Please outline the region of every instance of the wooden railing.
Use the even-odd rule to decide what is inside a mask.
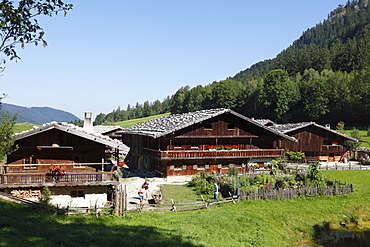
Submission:
[[[280,157],[284,155],[284,150],[280,149],[261,149],[239,150],[191,150],[161,151],[149,149],[145,149],[145,154],[151,156],[155,158],[166,159],[197,159],[220,158],[243,158],[276,157]]]
[[[21,186],[34,185],[39,185],[41,186],[47,184],[83,184],[88,185],[99,184],[103,184],[106,182],[115,182],[119,179],[115,177],[113,172],[97,172],[95,173],[69,173],[61,175],[47,174],[4,174],[0,175],[0,188],[5,187],[9,187],[9,185],[17,185]]]
[[[322,153],[323,152],[341,152],[345,151],[345,150],[344,146],[340,145],[323,145]]]

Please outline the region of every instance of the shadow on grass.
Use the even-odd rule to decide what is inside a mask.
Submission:
[[[346,247],[350,246],[363,247],[369,246],[370,240],[370,230],[366,229],[367,230],[362,230],[354,228],[332,229],[329,223],[325,223],[322,225],[314,225],[314,231],[315,231],[313,240],[314,244],[311,246],[335,247]]]
[[[91,223],[88,224],[76,222],[71,222],[68,224],[58,222],[58,217],[66,217],[62,216],[55,217],[48,212],[40,212],[40,209],[14,203],[5,202],[0,199],[0,246],[97,246],[186,246],[193,247],[202,245],[195,245],[183,237],[175,233],[154,227],[117,225],[113,226],[107,226],[108,217],[91,219]]]

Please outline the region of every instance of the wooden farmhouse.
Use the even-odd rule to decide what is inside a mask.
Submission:
[[[71,124],[52,122],[39,127],[35,127],[31,130],[20,133],[16,135],[16,144],[20,148],[7,157],[7,165],[3,165],[0,175],[0,191],[27,198],[37,198],[41,190],[46,186],[50,189],[53,194],[51,203],[66,206],[65,204],[72,203],[75,205],[82,205],[89,206],[105,202],[112,199],[111,192],[114,186],[118,184],[118,179],[112,171],[112,167],[105,160],[112,156],[125,156],[130,149],[120,141],[92,132],[92,125],[81,128]]]
[[[276,124],[271,121],[261,120],[260,123],[274,130],[295,138],[298,142],[281,141],[281,147],[286,151],[301,152],[305,152],[305,160],[301,161],[311,162],[318,161],[335,162],[344,161],[348,149],[345,144],[346,141],[352,141],[357,142],[358,140],[331,129],[329,125],[325,126],[320,125],[314,122],[307,122],[283,124]]]
[[[213,109],[188,113],[165,116],[118,131],[117,134],[121,134],[123,143],[130,146],[130,151],[126,159],[128,166],[132,168],[155,171],[165,176],[194,175],[202,171],[206,172],[227,173],[230,166],[237,167],[241,173],[248,169],[248,163],[257,162],[268,162],[284,155],[284,151],[281,147],[281,142],[296,142],[294,138],[269,128],[229,109]]]

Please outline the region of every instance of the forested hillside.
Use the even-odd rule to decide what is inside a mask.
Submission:
[[[54,121],[61,122],[76,121],[80,120],[78,117],[70,113],[60,110],[48,107],[24,107],[5,103],[1,103],[0,115],[1,114],[5,113],[11,116],[17,115],[16,123],[28,123],[32,124],[41,125],[48,122]]]
[[[245,70],[238,73],[233,77],[204,86],[199,85],[193,88],[186,86],[182,87],[173,95],[162,101],[146,102],[142,105],[137,103],[135,107],[128,106],[126,110],[118,109],[108,114],[99,114],[96,120],[98,124],[111,121],[119,121],[169,112],[180,113],[203,109],[223,107],[233,109],[250,117],[267,118],[279,122],[315,121],[322,124],[328,123],[335,124],[342,120],[346,125],[365,126],[370,125],[370,60],[370,8],[367,0],[348,1],[346,5],[341,5],[330,13],[327,19],[304,32],[300,38],[273,59],[262,61]]]

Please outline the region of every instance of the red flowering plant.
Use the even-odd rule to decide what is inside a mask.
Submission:
[[[119,160],[118,162],[118,166],[122,167],[126,165],[126,162],[122,161],[124,160]]]
[[[51,166],[49,167],[49,171],[54,174],[58,174],[61,175],[65,174],[67,167],[67,165],[62,165],[54,164],[54,162],[51,162],[50,164]]]

